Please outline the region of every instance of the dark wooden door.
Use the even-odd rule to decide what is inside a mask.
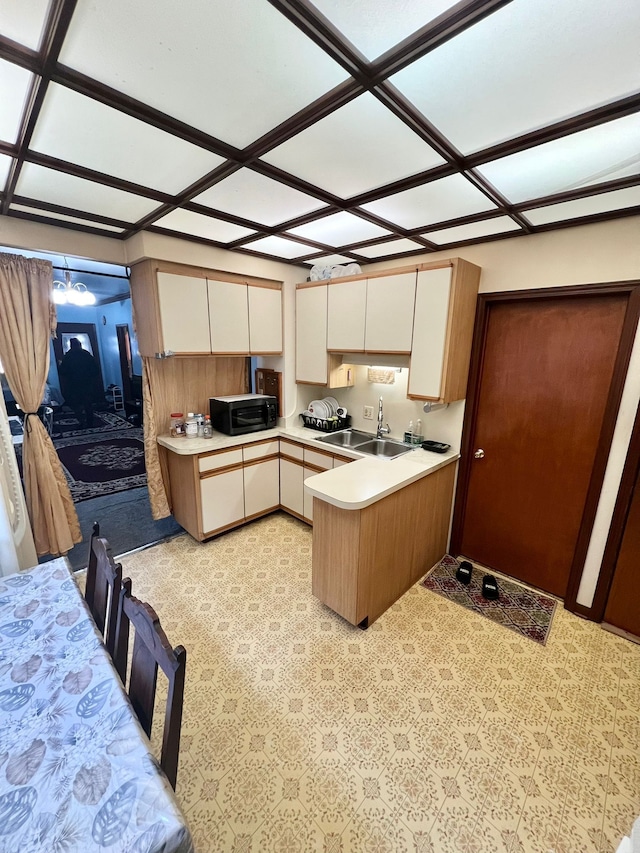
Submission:
[[[640,473],[637,477],[620,549],[606,606],[604,618],[605,622],[640,638]]]
[[[470,559],[559,596],[565,596],[601,430],[628,301],[626,292],[600,295],[535,298],[490,303],[478,393],[472,452],[482,450],[483,458],[473,458],[464,502],[459,551]]]

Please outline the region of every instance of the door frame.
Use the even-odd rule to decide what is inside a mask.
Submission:
[[[640,404],[636,415],[611,522],[593,601],[592,606],[595,621],[601,622],[604,616],[619,554],[622,544],[627,520],[631,507],[633,495],[640,469]]]
[[[564,603],[565,609],[598,622],[595,597],[590,608],[579,604],[576,599],[602,487],[628,367],[640,315],[640,280],[614,282],[484,293],[478,295],[462,434],[458,480],[453,512],[450,549],[453,554],[460,554],[465,511],[470,480],[480,392],[480,380],[482,375],[489,317],[491,306],[500,303],[590,296],[596,297],[626,292],[629,297],[603,420],[570,572]]]

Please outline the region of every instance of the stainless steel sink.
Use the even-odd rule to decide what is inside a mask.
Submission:
[[[364,443],[375,439],[375,435],[357,430],[348,429],[325,435],[317,438],[318,441],[336,446],[355,448]]]
[[[373,439],[373,440],[360,444],[355,448],[358,452],[388,459],[392,459],[412,451],[414,447],[389,439]]]

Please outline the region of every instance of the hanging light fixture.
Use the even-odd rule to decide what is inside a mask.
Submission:
[[[53,302],[59,305],[69,304],[79,306],[85,306],[94,305],[96,301],[95,295],[91,293],[85,284],[81,282],[71,283],[71,275],[69,271],[65,270],[64,275],[65,281],[54,280],[53,285]]]

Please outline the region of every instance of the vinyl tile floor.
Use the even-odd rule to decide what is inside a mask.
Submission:
[[[171,642],[188,648],[187,674],[177,794],[190,825],[198,853],[264,853],[436,853],[614,851],[640,811],[640,647],[558,608],[546,648],[416,585],[365,632],[349,625],[311,595],[311,529],[281,512],[202,544],[185,535],[123,558],[124,572],[133,578],[133,594],[154,605]]]

